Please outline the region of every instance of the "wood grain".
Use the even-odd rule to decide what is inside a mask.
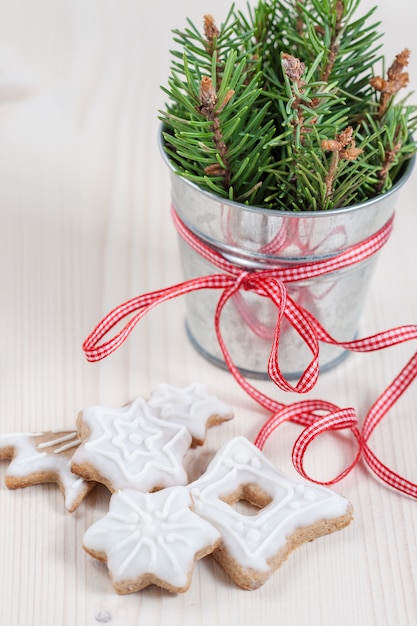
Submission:
[[[80,348],[84,337],[110,308],[137,294],[181,280],[176,238],[169,216],[170,193],[168,175],[159,154],[157,112],[165,100],[158,86],[166,81],[172,28],[183,26],[187,15],[197,22],[209,11],[220,21],[228,8],[221,0],[142,3],[131,0],[47,0],[12,2],[0,0],[0,285],[2,300],[0,335],[0,432],[45,430],[73,426],[78,410],[90,404],[120,405],[138,395],[146,395],[160,381],[182,386],[200,380],[236,410],[236,420],[210,432],[206,449],[212,453],[222,441],[239,432],[252,439],[267,416],[250,401],[226,373],[206,363],[187,342],[184,329],[184,303],[180,300],[163,305],[149,316],[116,354],[99,364],[87,364]],[[335,488],[352,500],[356,518],[349,528],[298,549],[262,589],[251,593],[235,588],[211,558],[198,562],[190,591],[175,597],[154,588],[122,598],[113,593],[105,567],[87,556],[81,547],[84,530],[106,511],[108,494],[100,488],[73,515],[65,512],[62,496],[54,484],[10,492],[3,486],[7,463],[0,463],[0,621],[9,626],[68,626],[108,624],[115,626],[210,626],[214,624],[324,626],[410,626],[417,621],[417,503],[387,489],[360,467]],[[362,321],[362,335],[417,320],[416,251],[417,213],[416,209],[417,177],[414,173],[398,208],[394,233],[380,257]],[[321,378],[312,396],[355,407],[361,416],[417,348],[406,344],[383,354],[355,355]],[[414,385],[372,437],[372,446],[392,466],[416,481],[417,393]],[[392,56],[406,46],[414,48],[415,36],[408,0],[381,0],[377,16],[382,19],[387,55]],[[324,437],[307,459],[312,473],[334,473],[353,451]],[[288,424],[270,438],[264,451],[283,470],[292,473],[291,448],[299,429]],[[417,56],[410,62],[411,86],[417,87]],[[282,397],[263,381],[258,387]]]

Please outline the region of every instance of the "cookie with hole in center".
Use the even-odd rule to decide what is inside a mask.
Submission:
[[[250,590],[255,589],[264,584],[274,571],[279,568],[293,550],[307,542],[347,526],[352,518],[352,506],[346,498],[325,487],[311,483],[299,482],[285,476],[274,466],[262,452],[244,437],[236,437],[227,443],[219,450],[203,475],[189,486],[196,512],[218,529],[221,535],[221,542],[212,554],[238,586]]]

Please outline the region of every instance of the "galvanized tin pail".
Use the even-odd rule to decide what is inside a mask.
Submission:
[[[409,161],[402,177],[388,193],[361,204],[330,211],[297,213],[265,209],[234,203],[207,192],[175,173],[167,157],[162,150],[171,173],[171,193],[173,206],[182,221],[194,235],[243,270],[264,269],[306,263],[334,256],[369,237],[383,227],[394,213],[399,190],[413,170],[414,160]],[[312,313],[332,337],[339,341],[350,341],[356,337],[367,290],[377,257],[375,253],[364,261],[329,274],[300,282],[287,284],[288,294],[299,304]],[[246,291],[227,303],[221,317],[221,332],[234,363],[245,376],[267,378],[267,367],[277,316],[276,308],[268,299]],[[193,346],[208,360],[220,366],[226,366],[215,334],[214,317],[220,293],[211,289],[186,294],[186,329]],[[311,359],[311,353],[299,335],[289,326],[282,329],[279,359],[281,370],[286,378],[299,378]],[[184,276],[185,280],[219,272],[219,269],[202,257],[180,238],[179,243]],[[345,349],[323,343],[320,347],[320,371],[335,366],[346,354]]]

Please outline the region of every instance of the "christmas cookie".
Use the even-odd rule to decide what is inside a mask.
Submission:
[[[150,492],[174,485],[185,485],[188,480],[183,464],[183,457],[190,447],[192,438],[185,426],[156,418],[143,398],[139,398],[128,405],[117,409],[98,406],[92,406],[81,411],[78,417],[78,431],[82,442],[72,458],[71,467],[72,471],[83,478],[103,483],[112,492],[126,488],[130,488],[145,492]]]
[[[70,465],[70,460],[80,441],[75,430],[55,430],[42,433],[15,433],[0,435],[0,459],[7,459],[11,460],[7,470],[5,481],[7,488],[16,489],[42,483],[57,483],[64,495],[66,508],[71,512],[75,510],[90,490],[94,487],[95,483],[89,483],[71,472]]]
[[[193,439],[193,445],[202,445],[206,437],[207,429],[233,418],[233,413],[229,407],[214,396],[210,394],[205,386],[199,383],[195,383],[183,388],[179,388],[166,384],[160,384],[154,390],[148,402],[149,406],[154,414],[161,419],[167,420],[173,423],[183,424],[191,434]]]
[[[284,476],[269,461],[260,450],[243,437],[236,437],[220,449],[201,478],[189,485],[195,508],[195,512],[215,526],[221,534],[221,544],[212,554],[235,582],[245,589],[257,589],[279,567],[292,551],[302,544],[347,526],[352,518],[352,508],[348,500],[325,487],[298,482]],[[255,514],[239,511],[241,500],[255,508]]]
[[[152,584],[157,585],[172,592],[185,592],[190,586],[194,562],[213,551],[219,542],[219,533],[212,525],[191,511],[192,502],[189,491],[184,487],[173,487],[156,492],[144,494],[130,489],[121,490],[111,497],[109,512],[86,531],[83,541],[83,547],[91,555],[107,564],[114,588],[120,595],[138,591]]]

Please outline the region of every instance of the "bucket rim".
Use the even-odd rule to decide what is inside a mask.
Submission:
[[[219,202],[248,212],[259,213],[275,217],[300,219],[310,217],[323,218],[356,212],[373,205],[393,195],[406,183],[414,169],[417,159],[417,155],[414,154],[404,161],[404,170],[398,179],[388,191],[382,194],[379,194],[363,202],[358,203],[335,209],[312,211],[287,211],[276,209],[243,204],[218,195],[202,188],[194,182],[178,173],[175,168],[164,148],[163,127],[159,130],[159,146],[162,156],[172,175],[178,177],[184,184],[203,196],[215,202]]]

